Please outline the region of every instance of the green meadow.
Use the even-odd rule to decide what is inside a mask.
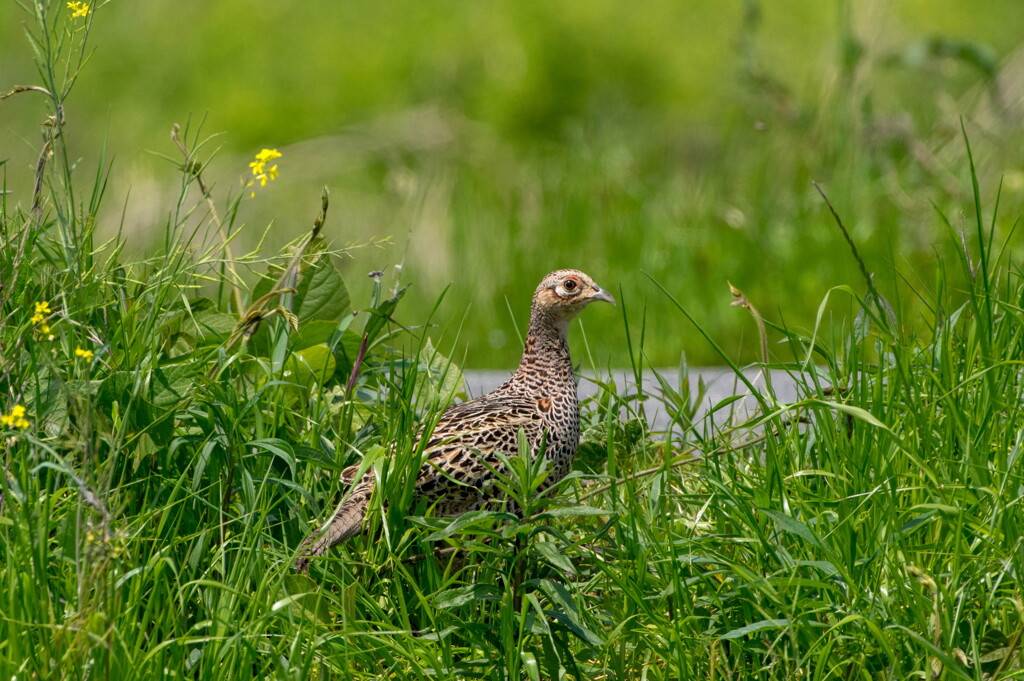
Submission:
[[[583,3],[357,2],[331,7],[234,3],[4,2],[0,17],[0,584],[0,678],[377,679],[1022,679],[1024,476],[1024,282],[1022,278],[1024,11],[1018,2],[710,3]],[[618,308],[589,309],[571,329],[573,357],[598,389],[582,406],[583,438],[573,473],[542,496],[543,465],[518,456],[503,491],[524,510],[522,519],[495,509],[444,520],[410,503],[410,482],[421,462],[415,433],[464,393],[463,371],[516,365],[532,288],[552,268],[581,267],[618,298]],[[379,474],[366,532],[315,561],[308,576],[293,570],[298,543],[335,509],[341,468],[361,461]],[[791,375],[798,397],[783,401],[767,381],[754,384],[753,413],[730,419],[730,398],[699,414],[703,386],[689,365],[770,370]],[[616,369],[659,372],[657,391],[627,390],[607,378]],[[666,413],[672,428],[652,433],[647,417]]]

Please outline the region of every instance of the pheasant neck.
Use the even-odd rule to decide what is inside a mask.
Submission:
[[[543,377],[545,381],[562,381],[574,384],[573,368],[567,343],[568,321],[552,319],[534,309],[531,318],[521,362],[515,376],[521,379],[534,379]]]

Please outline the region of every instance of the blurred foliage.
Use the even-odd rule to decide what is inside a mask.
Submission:
[[[272,248],[293,240],[316,205],[321,183],[330,186],[340,216],[325,235],[345,243],[392,236],[396,246],[340,264],[355,298],[369,293],[372,282],[357,275],[403,263],[411,311],[429,306],[450,282],[443,319],[465,318],[456,341],[468,367],[512,367],[520,350],[518,334],[535,281],[554,267],[579,266],[624,300],[631,315],[645,311],[651,327],[645,350],[654,365],[675,365],[684,350],[695,364],[718,361],[702,344],[687,342],[688,330],[667,326],[669,304],[649,286],[645,271],[676,293],[730,351],[752,360],[755,349],[747,319],[730,308],[726,280],[736,282],[762,309],[785,308],[791,325],[808,327],[827,288],[860,281],[811,179],[822,183],[840,213],[857,218],[849,227],[871,267],[926,281],[934,276],[934,255],[955,249],[932,209],[963,205],[968,188],[958,136],[961,116],[976,143],[979,171],[987,181],[1006,174],[1000,235],[1024,206],[1024,167],[1020,160],[1024,68],[1018,48],[1024,8],[1017,0],[995,0],[980,7],[945,1],[679,3],[657,0],[638,8],[606,0],[555,3],[351,2],[298,11],[294,5],[185,1],[171,4],[112,2],[99,6],[88,73],[68,102],[66,127],[88,168],[103,139],[114,163],[100,235],[122,229],[131,247],[144,252],[174,200],[173,169],[159,155],[172,153],[166,134],[173,122],[200,122],[220,152],[206,172],[216,185],[235,187],[246,173],[246,160],[263,144],[283,150],[280,181],[239,210],[248,227],[238,240],[253,247],[262,237],[267,215],[295,216],[272,225],[267,238]],[[22,94],[1,103],[0,130],[5,147],[11,201],[25,203],[42,105]],[[34,81],[31,49],[20,34],[23,12],[9,0],[0,14],[1,89]],[[628,363],[616,314],[587,319],[598,365]],[[895,279],[878,283],[888,294]]]

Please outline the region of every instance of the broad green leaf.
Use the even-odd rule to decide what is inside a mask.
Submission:
[[[290,616],[299,616],[304,615],[307,619],[316,620],[327,625],[336,620],[336,614],[331,611],[329,595],[323,592],[320,585],[305,575],[299,574],[287,574],[282,583],[283,589],[287,595],[272,604],[271,611],[274,612],[283,609],[287,609]],[[291,606],[298,606],[299,612]]]
[[[295,474],[295,468],[296,458],[292,450],[292,446],[286,441],[278,438],[265,438],[245,443],[246,450],[257,449],[267,452],[281,459],[288,467],[293,477]]]
[[[950,515],[955,516],[961,513],[963,511],[956,507],[945,504],[935,503],[919,503],[907,510],[912,511],[919,509],[931,509]]]
[[[136,398],[132,405],[132,409],[126,414],[127,419],[132,425],[134,430],[140,433],[147,433],[154,443],[161,446],[169,442],[173,435],[174,418],[177,404],[173,404],[165,406],[157,406],[142,398]],[[141,456],[144,452],[138,449],[135,456]]]
[[[337,322],[328,320],[316,320],[300,325],[299,331],[291,335],[291,346],[294,351],[301,350],[315,345],[328,344],[334,332],[338,325]]]
[[[214,302],[206,298],[199,298],[189,303],[191,315],[183,329],[194,338],[195,346],[216,345],[226,340],[233,330],[238,321],[237,317],[217,310]]]
[[[887,425],[865,409],[837,402],[824,400],[812,399],[805,401],[803,404],[821,406],[827,408],[836,410],[850,415],[869,424],[877,427],[891,433],[892,431]]]
[[[727,640],[736,639],[758,631],[769,629],[778,629],[789,625],[790,619],[766,619],[733,630],[721,636],[719,640]]]
[[[804,469],[785,476],[785,480],[789,480],[804,477],[831,477],[836,478],[845,482],[849,482],[849,479],[843,475],[828,471],[819,469]]]
[[[835,565],[827,561],[815,561],[817,560],[807,561],[800,560],[794,562],[799,565],[814,567],[824,572],[827,577],[832,577],[840,574]]]
[[[187,396],[194,385],[198,364],[189,363],[166,365],[153,371],[150,378],[150,399],[154,405],[166,408],[176,406]]]
[[[125,407],[129,392],[133,384],[134,379],[131,373],[126,371],[115,371],[102,380],[98,395],[100,404],[104,410],[109,411],[114,402],[118,402]]]
[[[758,510],[773,519],[778,527],[785,532],[797,535],[815,546],[824,547],[823,543],[811,530],[806,524],[784,513],[772,509],[760,508]]]
[[[434,596],[434,603],[437,608],[448,609],[462,606],[475,601],[500,601],[500,590],[496,586],[478,583],[441,592]]]
[[[547,579],[541,579],[539,582],[541,589],[555,608],[560,608],[560,611],[547,611],[548,615],[568,627],[575,635],[588,644],[596,646],[604,645],[602,639],[588,628],[582,624],[579,611],[568,590],[564,585]]]
[[[609,511],[591,506],[583,505],[566,506],[551,508],[536,516],[538,519],[577,516],[605,516],[612,515]]]
[[[565,613],[557,611],[548,611],[548,615],[552,618],[565,626],[580,639],[591,646],[601,646],[605,643],[600,637],[588,628],[582,625],[577,621]]]
[[[425,541],[435,541],[452,536],[464,528],[472,525],[483,519],[492,519],[497,515],[494,511],[479,510],[465,513],[457,517],[453,520],[445,527],[427,536]]]
[[[555,542],[543,541],[538,541],[533,544],[533,548],[550,564],[560,570],[569,574],[576,575],[576,569],[569,558],[559,547]]]
[[[302,323],[317,320],[340,321],[343,316],[351,313],[349,294],[342,278],[330,258],[325,256],[303,269],[299,276],[293,301],[292,310]]]
[[[317,463],[319,466],[339,471],[343,469],[327,452],[320,448],[306,446],[296,444],[291,446],[293,453],[298,461],[311,461]]]
[[[285,379],[301,385],[309,385],[313,383],[323,385],[333,376],[336,366],[334,357],[328,348],[326,344],[319,344],[292,353],[285,364]]]
[[[61,389],[65,396],[75,399],[89,399],[97,395],[102,387],[102,380],[68,380],[61,384]]]

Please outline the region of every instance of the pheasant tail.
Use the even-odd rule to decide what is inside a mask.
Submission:
[[[296,560],[296,569],[306,573],[311,559],[323,555],[331,548],[362,532],[362,524],[367,511],[373,483],[365,482],[358,485],[347,495],[341,507],[328,523],[303,541],[299,548],[299,556]]]

